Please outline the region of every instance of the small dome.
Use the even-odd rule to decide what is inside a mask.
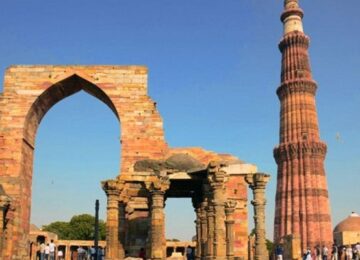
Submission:
[[[342,221],[335,227],[334,232],[354,231],[360,231],[360,216],[354,212],[352,214]]]

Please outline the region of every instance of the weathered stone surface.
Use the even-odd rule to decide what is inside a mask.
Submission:
[[[171,189],[186,189],[185,195],[192,198],[197,215],[198,248],[197,259],[221,259],[247,256],[247,192],[244,174],[254,172],[256,167],[252,165],[246,165],[236,157],[226,154],[219,154],[196,147],[170,148],[165,141],[162,120],[156,108],[156,104],[147,94],[147,68],[142,66],[12,66],[5,72],[4,90],[0,98],[0,181],[4,188],[0,191],[7,194],[11,201],[0,219],[6,220],[6,229],[0,236],[2,240],[0,254],[0,259],[27,259],[29,252],[29,229],[33,156],[37,129],[43,117],[52,106],[69,96],[83,90],[103,102],[111,109],[121,125],[121,169],[116,179],[104,181],[102,185],[108,197],[107,212],[107,259],[123,259],[125,249],[134,255],[143,247],[147,256],[153,259],[165,259],[165,236],[164,213],[165,199],[172,194]],[[236,206],[232,214],[227,216],[225,204],[229,199],[236,201]],[[184,173],[187,178],[171,178],[171,174]]]
[[[163,170],[167,170],[186,171],[194,171],[199,170],[205,168],[205,166],[197,160],[191,156],[187,154],[175,154],[163,161],[161,160],[156,160],[148,159],[135,162],[134,169],[136,171],[150,171],[159,172]]]
[[[253,191],[253,199],[251,202],[254,207],[255,232],[255,257],[254,255],[255,260],[260,260],[269,258],[269,257],[266,245],[266,239],[265,216],[265,209],[266,201],[265,192],[265,188],[271,176],[265,174],[259,173],[255,174],[251,174],[247,175],[245,179],[248,184]]]
[[[332,229],[329,202],[324,164],[327,147],[320,139],[318,122],[315,101],[315,97],[317,86],[312,77],[308,52],[309,38],[304,33],[302,27],[302,19],[303,13],[300,8],[297,0],[286,0],[284,11],[281,18],[284,24],[284,35],[279,45],[282,56],[281,84],[277,91],[281,104],[280,137],[280,144],[274,150],[274,156],[278,167],[276,205],[274,227],[274,241],[278,242],[287,235],[293,235],[301,238],[301,247],[303,251],[308,247],[312,248],[316,245],[326,245],[330,249],[332,242]]]

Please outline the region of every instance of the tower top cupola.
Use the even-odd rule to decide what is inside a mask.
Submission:
[[[285,0],[284,3],[284,10],[281,16],[281,21],[283,22],[284,26],[284,35],[288,34],[288,33],[296,31],[303,32],[303,22],[302,24],[303,13],[302,9],[299,6],[298,0]]]

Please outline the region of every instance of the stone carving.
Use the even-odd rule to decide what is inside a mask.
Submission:
[[[120,195],[120,191],[122,190],[122,185],[116,180],[115,180],[109,179],[111,180],[106,180],[101,182],[102,188],[108,196],[111,195]]]
[[[306,142],[301,141],[299,142],[289,143],[285,143],[280,145],[274,149],[274,157],[278,163],[284,161],[286,161],[292,159],[299,158],[300,153],[300,151],[303,156],[313,156],[323,158],[325,157],[327,151],[327,147],[325,143],[321,142],[314,142],[316,141]]]
[[[203,169],[205,166],[197,160],[191,156],[187,154],[176,154],[171,156],[165,160],[156,160],[148,159],[135,162],[134,169],[136,171],[152,171],[156,173],[164,170],[185,171],[193,171]]]
[[[208,168],[208,181],[210,185],[213,189],[223,188],[224,187],[224,183],[228,180],[227,179],[226,173],[222,168],[226,166],[226,164],[222,162],[210,162]]]
[[[168,189],[170,185],[170,181],[168,176],[156,176],[153,181],[147,181],[145,184],[147,189],[151,192],[158,192],[158,191],[163,193]]]

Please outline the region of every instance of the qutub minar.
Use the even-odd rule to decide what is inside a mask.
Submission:
[[[324,166],[324,161],[327,149],[326,144],[320,140],[318,122],[315,102],[316,84],[312,77],[308,53],[309,37],[304,34],[302,22],[303,12],[300,8],[297,0],[285,0],[284,10],[280,18],[284,25],[284,34],[279,46],[282,55],[281,86],[276,90],[281,103],[280,120],[280,143],[274,150],[274,156],[278,166],[276,202],[274,229],[274,242],[280,242],[282,237],[290,234],[300,236],[302,249],[319,245],[324,245],[330,246],[333,240],[328,192]]]

